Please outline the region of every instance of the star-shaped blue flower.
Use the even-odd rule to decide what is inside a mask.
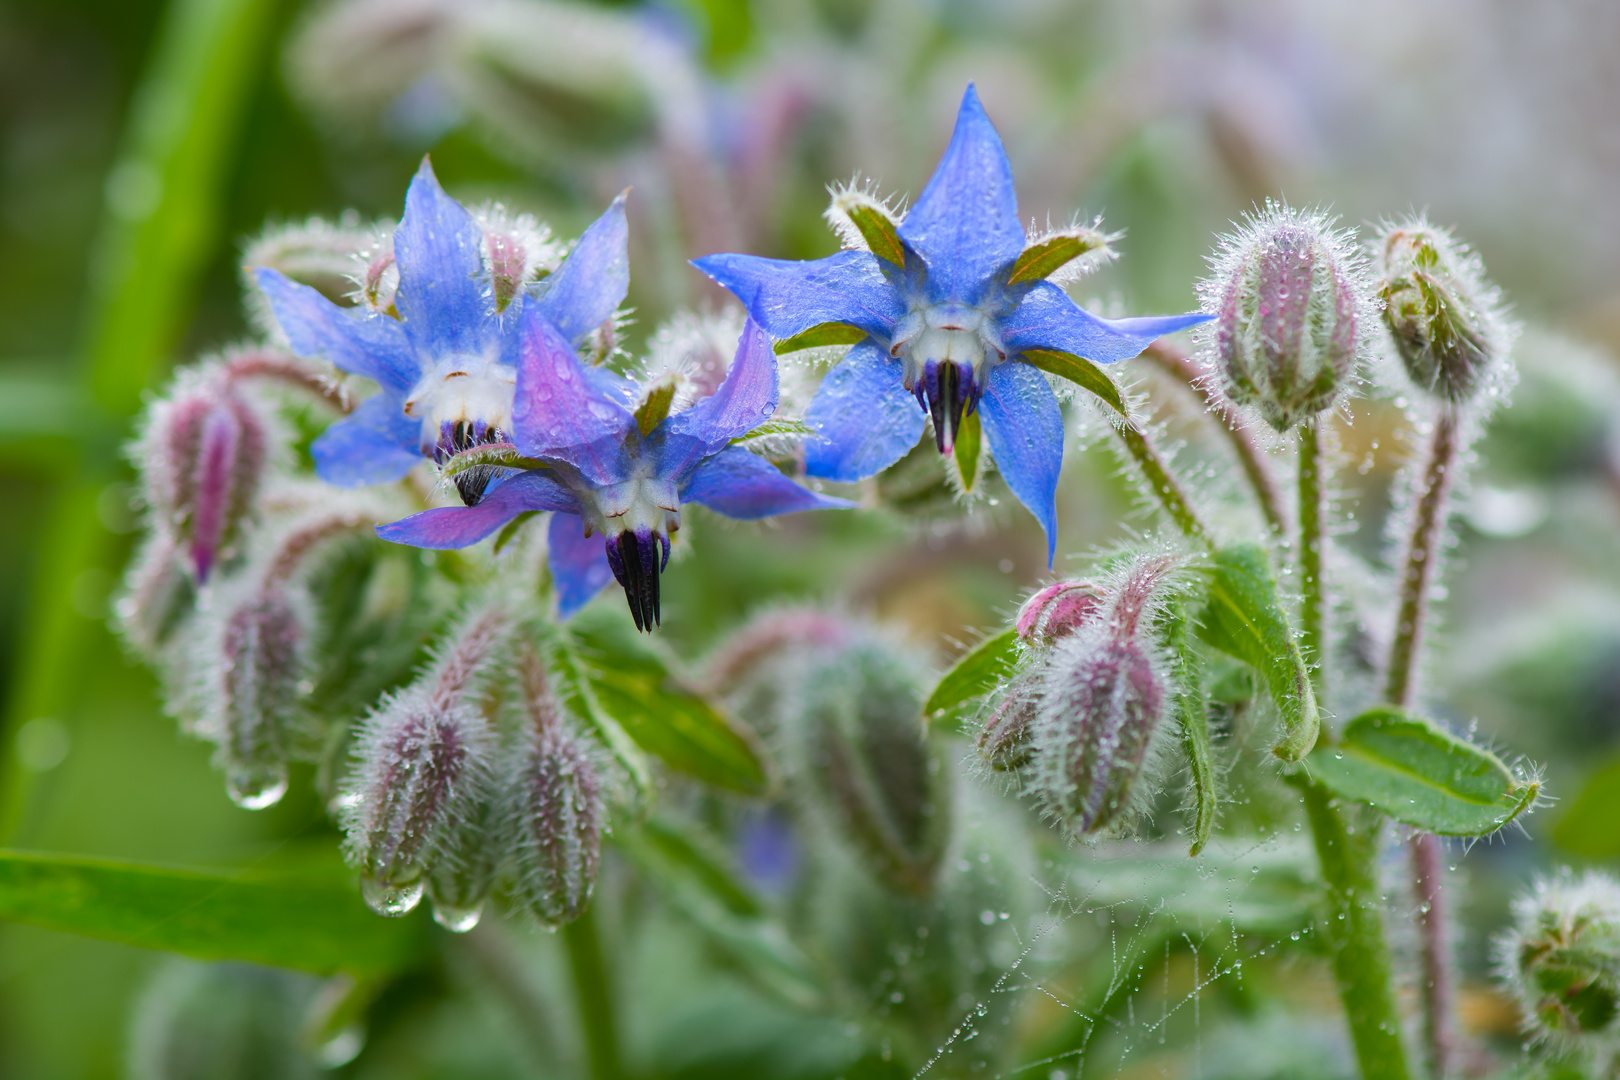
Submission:
[[[827,324],[843,324],[865,335],[826,377],[804,417],[822,437],[807,444],[807,473],[840,481],[860,480],[887,468],[915,445],[930,414],[939,451],[950,452],[964,416],[978,411],[991,453],[1007,485],[1044,526],[1051,558],[1055,548],[1055,494],[1065,434],[1060,406],[1044,374],[1031,362],[1049,353],[1106,364],[1136,355],[1157,337],[1207,320],[1203,314],[1109,320],[1090,315],[1048,278],[1065,261],[1061,245],[1029,243],[1018,216],[1014,179],[999,137],[971,84],[965,93],[950,146],[919,198],[902,220],[894,222],[877,207],[868,208],[868,250],[849,250],[812,262],[788,261],[722,253],[695,260],[695,265],[736,295],[770,335],[785,340]]]
[[[488,237],[469,211],[443,192],[425,158],[407,193],[404,214],[392,241],[398,284],[392,303],[397,316],[333,304],[318,292],[268,268],[256,272],[276,320],[297,354],[327,359],[342,370],[374,380],[382,389],[316,439],[311,449],[319,477],[334,485],[351,487],[397,480],[425,456],[439,462],[481,444],[509,441],[521,317],[532,312],[547,320],[567,342],[577,343],[611,317],[628,291],[627,226],[622,195],[588,228],[556,271],[520,291],[499,311],[491,271],[485,267]]]
[[[536,305],[524,311],[519,320],[517,388],[512,417],[515,451],[548,467],[532,469],[496,468],[477,505],[428,510],[377,530],[384,539],[425,548],[458,548],[483,540],[524,511],[554,511],[549,528],[549,563],[562,616],[567,617],[591,599],[613,577],[623,587],[638,627],[649,631],[660,622],[660,582],[683,502],[697,502],[728,517],[748,520],[797,511],[851,507],[849,501],[821,496],[795,483],[766,460],[733,443],[772,416],[778,404],[778,372],[770,341],[755,323],[747,323],[725,379],[715,391],[683,411],[670,413],[671,388],[656,383],[644,389],[605,369],[587,367]]]

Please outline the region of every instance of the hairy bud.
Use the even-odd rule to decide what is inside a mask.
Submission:
[[[529,285],[555,269],[560,263],[563,250],[549,235],[549,230],[530,214],[511,215],[502,205],[492,204],[474,213],[484,233],[483,261],[490,280],[495,310],[500,313]]]
[[[192,611],[196,595],[194,583],[183,562],[177,541],[161,529],[149,536],[132,561],[126,573],[123,591],[113,607],[119,633],[128,645],[146,657],[153,658],[171,638],[174,632]]]
[[[919,894],[930,892],[949,831],[949,780],[926,738],[917,665],[908,654],[875,634],[865,633],[845,647],[821,655],[804,671],[798,700],[798,721],[807,749],[812,780],[845,833],[880,879],[898,891]]]
[[[1482,263],[1474,253],[1421,216],[1394,224],[1385,224],[1375,244],[1379,293],[1384,302],[1383,315],[1409,378],[1419,388],[1444,401],[1459,402],[1473,397],[1507,352],[1511,336],[1497,290],[1486,280]]]
[[[1215,317],[1213,333],[1215,358],[1225,393],[1235,404],[1254,407],[1275,430],[1285,431],[1303,419],[1330,408],[1353,375],[1366,329],[1369,302],[1361,254],[1346,235],[1334,232],[1333,221],[1318,213],[1307,213],[1267,201],[1266,209],[1226,242],[1213,264],[1214,275],[1199,286],[1204,309]]]
[[[496,610],[476,614],[454,634],[436,666],[419,682],[386,700],[363,727],[355,753],[363,765],[350,788],[344,817],[347,859],[360,870],[366,902],[381,915],[402,915],[411,910],[422,897],[429,871],[448,858],[440,887],[449,910],[440,921],[467,930],[476,920],[478,881],[458,881],[455,862],[479,847],[476,833],[487,818],[496,745],[494,733],[478,707],[479,678],[498,655],[508,621]]]
[[[509,811],[511,832],[510,851],[516,867],[515,897],[546,924],[559,925],[579,917],[588,905],[600,865],[601,840],[606,814],[604,784],[599,764],[589,745],[573,732],[547,691],[538,661],[531,657],[523,673],[524,693],[528,717],[528,745],[511,786]]]
[[[1048,645],[1079,630],[1100,613],[1103,607],[1104,591],[1100,586],[1084,581],[1058,582],[1044,587],[1029,598],[1020,608],[1015,623],[1018,638],[1032,645]]]
[[[226,774],[227,791],[234,802],[247,809],[261,809],[277,803],[286,791],[289,742],[300,713],[302,689],[308,668],[309,618],[300,599],[283,590],[258,592],[231,610],[224,620],[219,639],[217,716],[211,725],[218,742],[217,761]]]
[[[173,398],[153,405],[146,430],[134,453],[145,483],[147,501],[160,525],[184,542],[185,553],[198,581],[205,581],[223,550],[238,536],[242,522],[250,512],[264,476],[269,442],[264,418],[233,391],[218,371],[207,369],[184,376]]]
[[[1605,873],[1589,872],[1577,880],[1566,869],[1560,876],[1539,881],[1531,892],[1514,903],[1515,925],[1497,944],[1499,972],[1522,1003],[1525,1029],[1568,1048],[1615,1049],[1620,1031],[1620,883]]]
[[[985,721],[975,739],[977,749],[983,759],[997,772],[1014,772],[1026,766],[1032,759],[1031,739],[1040,704],[1039,688],[1028,679],[1010,687],[990,718]]]

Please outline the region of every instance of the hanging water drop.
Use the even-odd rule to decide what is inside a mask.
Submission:
[[[476,927],[480,920],[483,908],[482,902],[470,907],[459,907],[435,901],[432,905],[432,917],[437,924],[454,933],[465,933]]]
[[[424,895],[425,883],[419,878],[404,884],[396,884],[364,876],[361,880],[362,896],[369,907],[380,916],[397,917],[406,915],[416,907]]]

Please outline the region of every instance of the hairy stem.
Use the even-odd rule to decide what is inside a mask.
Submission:
[[[1288,519],[1279,493],[1263,454],[1248,425],[1208,384],[1185,347],[1161,339],[1149,346],[1142,355],[1164,371],[1185,385],[1198,396],[1208,412],[1225,432],[1266,519],[1273,531],[1282,535],[1288,531]]]
[[[613,989],[601,949],[600,939],[595,923],[594,906],[587,906],[581,916],[563,927],[562,933],[570,962],[576,999],[592,1080],[619,1080],[624,1075],[620,1063],[618,1033]]]
[[[1212,542],[1211,535],[1201,521],[1145,433],[1127,422],[1116,429],[1122,442],[1163,508],[1186,536],[1207,545]]]
[[[1452,408],[1442,405],[1437,413],[1429,456],[1402,567],[1397,620],[1386,671],[1385,700],[1401,708],[1410,704],[1414,673],[1428,613],[1428,597],[1440,558],[1449,494],[1455,473],[1458,451],[1458,417]],[[1418,921],[1424,978],[1420,988],[1423,1010],[1425,1046],[1430,1073],[1439,1079],[1450,1075],[1453,1053],[1452,1006],[1453,978],[1443,893],[1444,855],[1440,840],[1431,833],[1417,833],[1408,844],[1414,893],[1418,903]]]
[[[1405,1080],[1410,1075],[1401,1036],[1401,1022],[1391,987],[1391,964],[1383,929],[1377,863],[1383,817],[1366,806],[1338,806],[1324,787],[1304,780],[1304,801],[1327,890],[1326,933],[1340,995],[1363,1080]]]
[[[1326,606],[1324,598],[1323,561],[1325,504],[1324,498],[1322,438],[1318,420],[1313,417],[1299,426],[1298,466],[1300,611],[1301,625],[1301,651],[1313,674],[1320,701],[1321,695]]]

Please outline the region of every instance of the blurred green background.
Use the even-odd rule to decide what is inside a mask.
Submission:
[[[1329,204],[1352,225],[1420,206],[1473,242],[1527,324],[1516,402],[1479,445],[1480,470],[1460,513],[1458,564],[1431,673],[1442,715],[1544,765],[1554,804],[1465,859],[1468,985],[1485,986],[1484,935],[1504,921],[1507,898],[1541,865],[1620,857],[1620,634],[1620,202],[1611,196],[1620,167],[1620,8],[1600,0],[1523,5],[1507,0],[1272,2],[705,0],[580,9],[531,2],[303,4],[286,0],[7,0],[0,8],[0,694],[0,846],[232,868],[330,861],[335,834],[304,784],[274,810],[252,815],[228,803],[204,747],[161,714],[151,678],[106,631],[107,604],[133,537],[129,468],[119,455],[143,392],[160,386],[169,367],[252,335],[238,286],[243,247],[269,223],[357,212],[361,221],[397,218],[406,182],[425,151],[449,191],[466,201],[496,197],[572,236],[614,192],[630,185],[637,337],[682,305],[720,302],[683,259],[722,248],[812,258],[837,246],[820,219],[827,184],[861,172],[887,191],[916,192],[942,149],[964,83],[975,80],[1009,147],[1026,217],[1104,214],[1125,256],[1082,291],[1132,313],[1186,310],[1216,231],[1266,195]],[[665,640],[695,658],[758,605],[786,596],[839,600],[902,623],[940,657],[1007,614],[1044,571],[1034,522],[1001,506],[975,527],[886,517],[708,530],[667,586]],[[0,1077],[123,1076],[132,1001],[161,958],[143,951],[0,923]],[[1380,559],[1389,491],[1405,444],[1401,403],[1358,404],[1341,477],[1351,550]],[[1073,452],[1059,499],[1063,561],[1144,525],[1105,452]],[[1484,994],[1468,1022],[1509,1027]],[[451,1045],[471,1046],[489,1021],[471,1015]]]

